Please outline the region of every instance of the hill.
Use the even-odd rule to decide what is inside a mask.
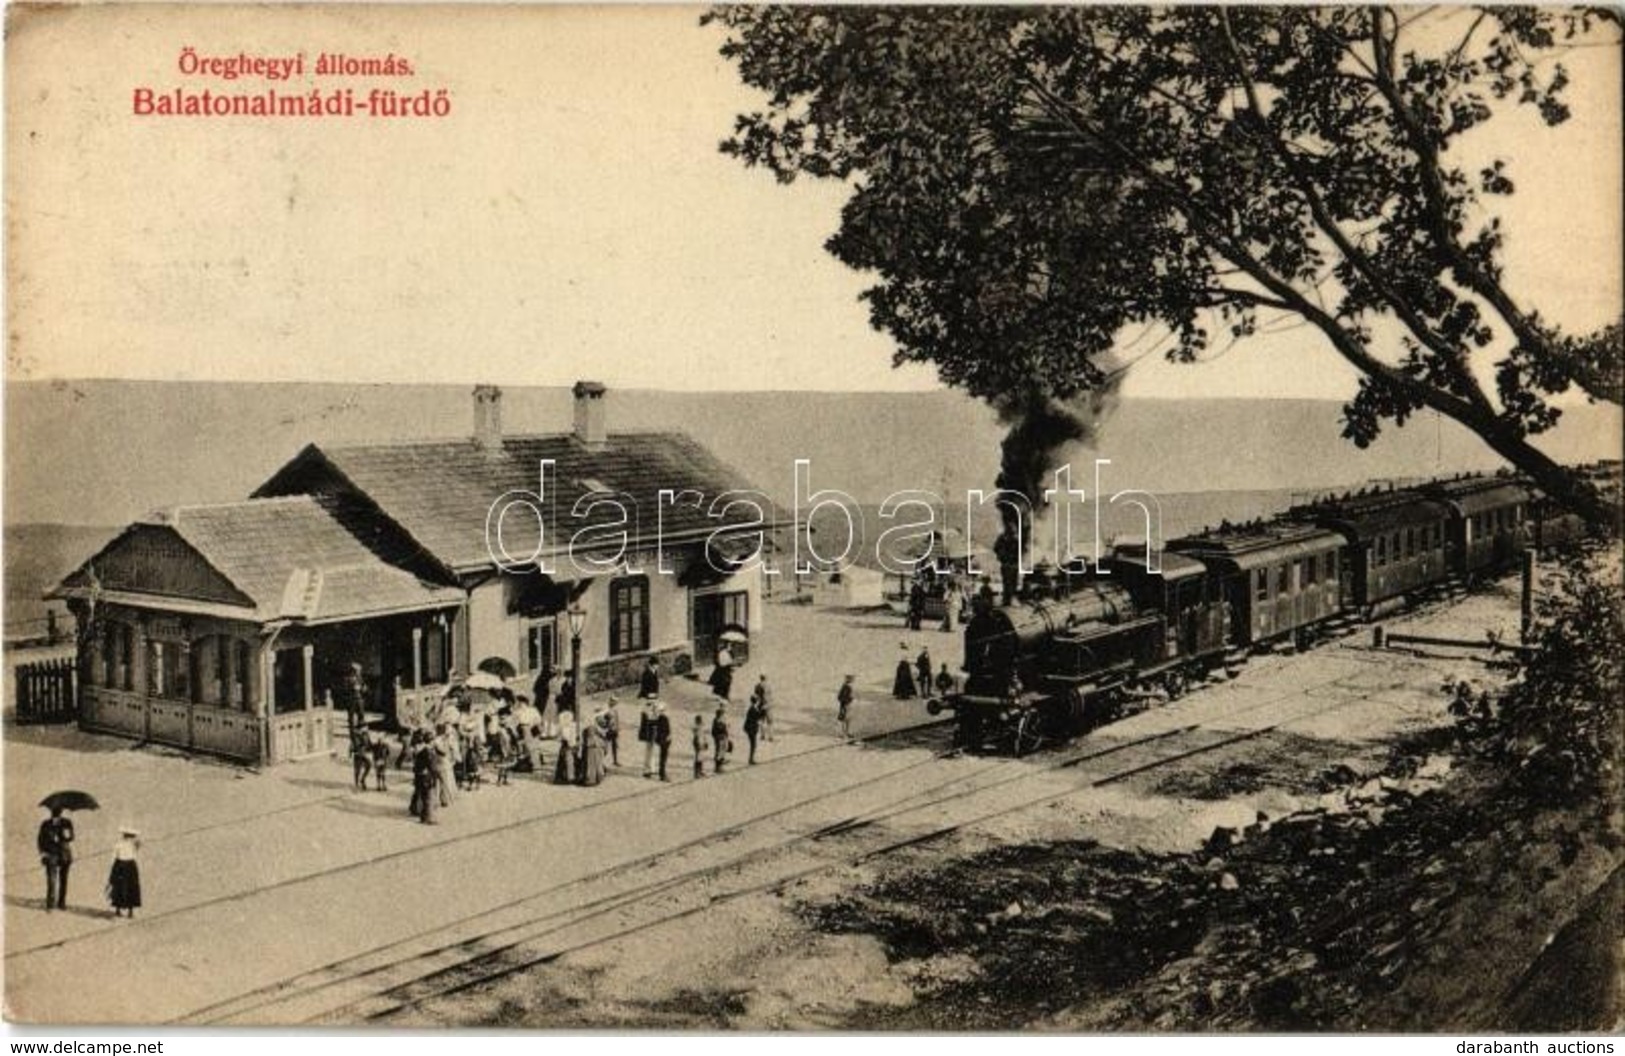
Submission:
[[[59,524],[8,525],[4,529],[4,632],[7,638],[44,633],[47,604],[41,598],[42,593],[94,553],[117,532],[117,528]],[[50,607],[65,616],[65,606],[54,602]],[[71,627],[71,621],[63,619],[60,624],[65,631]]]
[[[6,388],[5,523],[121,524],[162,505],[239,499],[305,445],[468,435],[471,419],[468,391],[461,386],[202,383],[86,381],[9,383]],[[622,389],[611,394],[610,429],[684,429],[781,502],[791,499],[795,459],[810,459],[812,488],[840,488],[869,505],[898,490],[920,488],[962,496],[966,489],[992,487],[1003,429],[989,408],[957,393],[682,393]],[[1107,491],[1139,487],[1156,493],[1316,487],[1496,467],[1500,461],[1463,428],[1423,415],[1361,452],[1340,437],[1340,405],[1310,400],[1140,400],[1127,401],[1105,425],[1098,451],[1070,451],[1080,481],[1092,490],[1091,458],[1110,458],[1101,480]],[[1613,408],[1575,408],[1545,446],[1561,460],[1619,456],[1620,423]],[[570,424],[570,394],[563,388],[506,387],[504,417],[509,432],[564,431]]]

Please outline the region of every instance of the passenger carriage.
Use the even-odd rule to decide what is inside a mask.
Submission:
[[[1293,515],[1339,533],[1347,544],[1343,558],[1346,565],[1341,580],[1344,606],[1368,613],[1395,605],[1403,596],[1439,585],[1448,577],[1447,530],[1453,513],[1449,504],[1408,489],[1345,496],[1294,509]]]
[[[1343,537],[1334,531],[1286,519],[1237,526],[1229,526],[1168,542],[1168,550],[1201,562],[1215,575],[1232,612],[1232,633],[1238,645],[1256,645],[1287,637],[1299,640],[1309,628],[1337,614],[1342,608],[1341,590]]]
[[[1526,519],[1532,492],[1524,484],[1512,478],[1471,477],[1428,484],[1424,492],[1446,503],[1452,514],[1447,529],[1451,572],[1466,578],[1511,565],[1519,552],[1535,542],[1533,532]]]

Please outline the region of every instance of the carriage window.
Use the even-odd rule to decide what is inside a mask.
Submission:
[[[1255,571],[1255,596],[1257,601],[1266,601],[1269,595],[1268,582],[1268,569],[1260,568]]]
[[[1334,550],[1326,553],[1323,558],[1324,564],[1324,572],[1325,578],[1329,581],[1334,581],[1337,577],[1337,554]]]
[[[1416,553],[1416,530],[1413,528],[1407,528],[1405,536],[1405,551],[1406,557],[1414,557]]]
[[[1309,586],[1314,585],[1317,581],[1317,561],[1313,556],[1304,560],[1303,564],[1302,581],[1305,586]]]
[[[1289,593],[1292,589],[1290,580],[1291,568],[1291,564],[1283,564],[1278,567],[1277,572],[1278,593]]]
[[[1376,555],[1375,566],[1380,567],[1385,566],[1387,559],[1387,536],[1378,536],[1376,540]]]

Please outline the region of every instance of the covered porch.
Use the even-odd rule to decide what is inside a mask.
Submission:
[[[389,726],[442,695],[452,674],[451,659],[458,609],[449,607],[314,625],[258,623],[217,613],[180,612],[154,599],[154,605],[110,604],[88,625],[81,663],[80,726],[261,766],[329,753],[347,735],[346,680],[352,665],[359,665],[363,720]]]
[[[413,702],[440,693],[450,674],[468,594],[424,567],[410,568],[386,560],[378,539],[364,543],[345,525],[346,511],[307,496],[178,509],[163,518],[133,525],[47,594],[67,601],[77,621],[81,726],[263,766],[331,751],[354,698],[364,718],[392,725]]]

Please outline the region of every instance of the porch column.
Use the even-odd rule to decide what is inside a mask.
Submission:
[[[314,679],[313,668],[314,644],[306,644],[301,649],[303,672],[303,707],[306,712],[312,711],[315,704]]]
[[[452,639],[454,647],[451,653],[452,660],[450,666],[466,675],[472,673],[472,658],[470,610],[466,596],[451,622]]]
[[[235,688],[236,638],[222,635],[214,640],[214,646],[219,657],[219,668],[221,675],[217,690],[219,705],[228,708],[235,706],[236,702],[231,699]]]
[[[190,630],[185,630],[179,650],[178,670],[185,672],[187,681],[187,746],[189,750],[195,745],[194,726],[194,709],[200,698],[200,682],[197,658],[190,635]]]
[[[257,718],[261,745],[261,762],[267,765],[275,762],[275,741],[270,728],[271,716],[275,714],[274,650],[272,646],[272,639],[263,639],[256,645],[254,662],[251,666],[249,692]]]
[[[149,657],[150,643],[147,632],[147,619],[144,615],[137,618],[134,634],[135,638],[132,660],[133,674],[131,684],[135,692],[140,695],[143,718],[142,736],[144,740],[150,740],[151,712],[150,714]]]
[[[419,626],[414,626],[411,630],[412,652],[412,688],[416,690],[422,688],[422,645],[423,629]]]
[[[98,686],[102,685],[105,672],[105,644],[102,629],[90,623],[81,603],[76,602],[71,605],[79,632],[79,636],[85,647],[79,651],[81,662],[87,669],[81,674],[81,687]]]

